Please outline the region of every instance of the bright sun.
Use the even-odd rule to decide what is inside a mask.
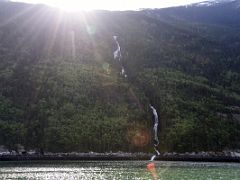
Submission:
[[[110,3],[106,3],[106,0],[104,3],[100,0],[69,0],[65,1],[63,0],[61,1],[51,1],[54,2],[50,5],[56,6],[62,9],[69,11],[87,10],[102,9],[106,9],[113,10],[114,8],[111,1],[108,2]]]

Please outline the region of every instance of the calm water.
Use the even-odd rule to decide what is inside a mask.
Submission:
[[[153,179],[152,173],[147,168],[147,164],[150,162],[144,161],[77,161],[55,161],[51,162],[36,161],[34,162],[0,162],[0,179],[47,179],[51,180],[74,179],[108,179],[112,180],[123,179]],[[155,169],[159,179],[164,180],[190,180],[194,179],[201,180],[240,180],[240,163],[205,163],[183,162],[163,162],[155,162]]]

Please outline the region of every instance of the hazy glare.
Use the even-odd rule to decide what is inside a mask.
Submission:
[[[73,11],[80,10],[103,9],[108,10],[135,10],[143,8],[159,8],[175,6],[191,4],[192,3],[201,2],[205,0],[171,0],[173,1],[165,0],[86,0],[69,0],[65,1],[61,0],[12,0],[14,1],[18,1],[37,4],[39,3],[41,4],[45,4],[61,8],[67,10]]]

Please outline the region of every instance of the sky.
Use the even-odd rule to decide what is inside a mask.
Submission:
[[[18,1],[37,4],[45,4],[63,9],[70,11],[85,10],[99,9],[112,10],[135,10],[143,8],[159,8],[175,6],[181,5],[185,5],[193,3],[205,1],[203,0],[11,0],[14,1]]]

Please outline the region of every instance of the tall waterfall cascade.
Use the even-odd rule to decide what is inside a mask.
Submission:
[[[114,59],[117,60],[118,60],[121,65],[121,70],[120,74],[124,77],[127,78],[126,70],[125,69],[122,62],[122,56],[121,49],[120,45],[118,41],[118,36],[113,36],[113,38],[117,46],[117,48],[113,53]]]
[[[157,147],[159,144],[158,133],[157,135],[158,129],[158,125],[159,121],[158,118],[158,114],[155,108],[150,104],[150,106],[149,104],[151,111],[152,109],[152,113],[154,118],[153,135],[154,133],[153,139],[154,149],[156,153],[156,154],[152,156],[151,161],[152,161],[157,157],[155,156],[160,155],[160,153],[157,149]]]
[[[158,123],[159,123],[157,110],[150,104],[150,108],[152,111],[153,117],[154,117],[153,134],[153,142],[155,153],[156,154],[151,157],[151,161],[153,161],[156,157],[156,156],[160,155],[160,153],[157,149],[157,148],[159,144],[158,133]],[[113,56],[116,61],[117,59],[121,66],[121,70],[120,74],[124,77],[127,78],[127,75],[124,67],[122,62],[122,58],[121,47],[118,41],[118,36],[113,36],[113,38],[115,42],[117,47],[115,51],[113,52]]]

